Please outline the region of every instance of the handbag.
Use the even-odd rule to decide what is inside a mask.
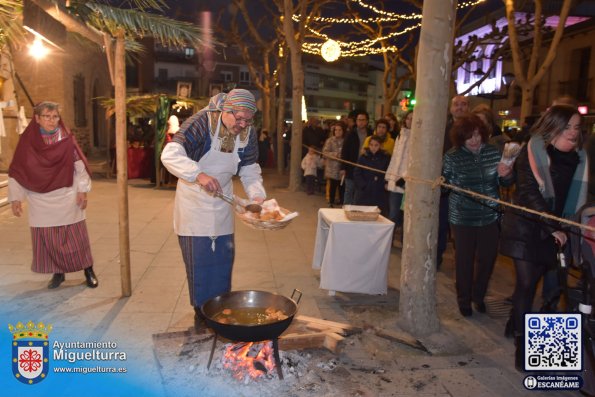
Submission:
[[[536,254],[536,262],[541,265],[545,266],[549,270],[556,269],[558,264],[558,247],[553,236],[549,235],[547,238],[540,240],[537,245]]]

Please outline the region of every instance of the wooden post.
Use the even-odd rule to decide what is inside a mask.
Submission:
[[[115,104],[116,126],[116,146],[117,168],[118,208],[119,212],[119,240],[122,295],[125,297],[131,296],[130,246],[129,233],[128,188],[127,159],[126,112],[126,93],[125,70],[125,40],[124,31],[120,30],[116,35],[116,40],[114,61],[115,77]]]
[[[409,176],[433,181],[440,176],[443,143],[448,104],[448,93],[451,71],[456,0],[426,0],[423,4],[422,24],[417,65],[416,105],[413,117],[411,136],[410,162],[408,170]],[[438,214],[440,189],[410,178],[407,182],[405,205],[404,243],[401,262],[400,298],[399,303],[399,322],[401,327],[415,336],[424,336],[439,330],[439,321],[436,308],[435,284]]]

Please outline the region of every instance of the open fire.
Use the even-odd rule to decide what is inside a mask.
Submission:
[[[223,367],[231,371],[234,378],[245,381],[266,377],[269,373],[271,377],[274,373],[275,365],[272,342],[270,341],[264,341],[262,342],[243,342],[232,344],[227,344],[222,359],[222,363]]]

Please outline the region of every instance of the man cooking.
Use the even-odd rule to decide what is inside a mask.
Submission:
[[[262,183],[261,169],[258,163],[258,142],[256,132],[252,126],[254,114],[257,110],[254,96],[248,90],[234,89],[227,94],[221,93],[212,97],[208,105],[185,121],[170,143],[162,150],[161,161],[170,173],[178,177],[174,210],[174,230],[178,237],[186,269],[191,304],[195,311],[194,327],[197,332],[204,328],[204,319],[200,310],[201,305],[208,300],[231,290],[231,275],[235,252],[234,239],[234,219],[233,208],[223,200],[214,196],[215,191],[231,196],[233,192],[232,176],[238,174],[248,198],[253,202],[262,203],[267,196]]]

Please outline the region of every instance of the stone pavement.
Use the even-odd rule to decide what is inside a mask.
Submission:
[[[82,272],[67,274],[65,283],[55,291],[46,288],[50,276],[30,272],[31,246],[27,217],[15,218],[8,207],[0,208],[0,351],[0,359],[5,359],[7,343],[11,339],[6,324],[32,320],[54,324],[50,340],[73,341],[116,341],[119,350],[128,353],[127,374],[109,377],[111,386],[95,384],[89,374],[84,395],[128,395],[172,395],[162,381],[158,359],[153,350],[153,335],[188,330],[193,324],[193,311],[189,303],[184,268],[176,236],[172,231],[173,189],[155,189],[146,180],[131,180],[129,186],[132,297],[121,298],[116,187],[115,179],[96,179],[90,196],[87,218],[99,287],[91,290],[85,286]],[[364,324],[374,323],[378,327],[397,328],[400,249],[393,247],[390,258],[389,295],[382,297],[338,293],[334,297],[319,288],[319,274],[311,268],[318,209],[326,204],[322,193],[308,197],[304,192],[291,193],[286,190],[287,177],[278,175],[272,170],[265,170],[265,182],[269,198],[276,198],[283,207],[298,211],[300,215],[287,229],[271,232],[256,231],[236,221],[236,256],[233,277],[233,289],[257,289],[289,295],[295,287],[304,293],[298,310],[300,314],[337,321]],[[512,267],[507,260],[499,260],[490,289],[488,307],[490,316],[476,313],[467,320],[458,314],[454,290],[452,256],[450,251],[442,270],[437,273],[438,308],[442,326],[441,332],[421,341],[435,354],[405,357],[407,367],[419,366],[418,376],[437,379],[435,387],[422,393],[417,389],[399,392],[398,383],[391,395],[486,396],[521,396],[529,393],[521,386],[524,376],[515,371],[512,363],[513,343],[502,336],[504,323],[502,301],[513,292]],[[13,387],[18,395],[74,396],[82,394],[72,382],[64,382],[64,375],[53,373],[39,385],[25,386],[14,380],[8,364],[3,364],[0,374],[1,384]],[[374,347],[369,347],[356,353],[365,356]],[[236,192],[243,196],[241,186],[237,183]],[[549,392],[542,395],[574,395]],[[377,346],[374,354],[382,354]]]

